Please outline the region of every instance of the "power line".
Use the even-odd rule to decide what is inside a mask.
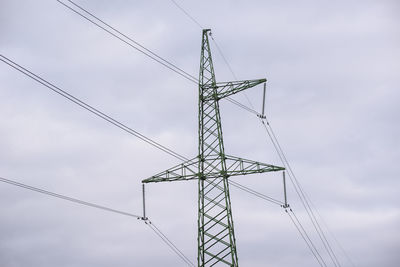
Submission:
[[[233,104],[236,105],[241,108],[248,112],[249,112],[257,116],[258,117],[262,116],[260,115],[262,114],[258,112],[251,108],[250,108],[243,104],[230,97],[226,97],[227,100]]]
[[[106,32],[138,51],[160,64],[183,77],[188,80],[198,85],[197,79],[174,64],[156,54],[139,43],[121,32],[104,21],[91,13],[71,0],[66,0],[93,18],[90,18],[62,1],[55,0],[64,6],[85,19]],[[93,20],[99,21],[97,22]]]
[[[171,0],[174,4],[176,6],[191,20],[201,29],[203,29],[202,25],[193,17],[182,7],[175,1],[173,0]]]
[[[305,206],[308,214],[312,216],[313,219],[310,218],[314,227],[334,265],[340,267],[340,264],[325,235],[313,213],[304,195],[305,194],[299,183],[292,170],[289,165],[290,173],[295,177],[295,181],[299,189],[298,192],[296,188],[296,192],[304,196],[305,200],[303,203],[305,202],[309,209]],[[246,94],[245,94],[247,100],[252,108],[248,108],[248,107],[232,99],[227,99],[234,104],[235,104],[249,112],[255,114],[265,126],[262,115],[253,109],[255,108]],[[281,160],[285,166],[289,164],[277,139],[271,127],[271,131],[273,139],[266,128],[267,131],[279,155],[283,154],[282,155]],[[231,66],[226,58],[223,53],[217,42],[215,41],[214,37],[210,34],[213,41],[218,51],[229,70],[234,78],[237,79],[237,78]],[[315,247],[311,240],[310,241],[312,245],[324,264],[326,267],[326,265],[322,258]],[[302,226],[301,226],[308,239],[309,238],[307,233]],[[184,13],[191,17],[186,11],[181,8]],[[267,200],[277,204],[274,200],[266,199]],[[292,181],[292,178],[289,172],[289,176]],[[296,220],[299,219],[295,216]],[[239,188],[239,186],[233,185]],[[299,221],[297,222],[301,225]]]
[[[190,266],[195,266],[172,241],[158,228],[147,218],[143,218],[142,216],[137,215],[123,211],[118,210],[82,200],[53,192],[36,187],[35,187],[9,179],[0,176],[0,182],[6,183],[15,186],[46,195],[56,198],[64,200],[77,204],[83,205],[89,207],[122,215],[139,219],[144,220],[147,225],[170,247],[174,252]]]
[[[289,176],[292,182],[296,189],[297,193],[301,199],[304,206],[316,230],[335,266],[340,266],[340,265],[327,239],[310,207],[306,197],[303,190],[289,165]],[[130,38],[120,32],[111,26],[70,0],[67,1],[74,5],[99,21],[119,34],[138,45],[143,49],[150,53],[169,65],[172,65],[172,68],[162,63],[135,47],[134,48],[148,56],[159,63],[167,67],[176,72],[176,68],[185,75],[179,74],[182,76],[192,81],[193,82],[197,82],[190,79],[191,78],[195,80],[197,79],[195,77],[185,72],[169,62],[160,57]],[[117,36],[108,30],[93,21],[84,15],[58,0],[56,0],[76,13],[109,33],[115,37],[126,43],[123,39]],[[252,109],[228,97],[228,101],[242,108],[247,111],[252,113],[260,117],[258,112],[255,111],[253,106],[251,102],[245,94],[247,100],[253,108]],[[182,12],[198,26],[202,28],[201,24],[174,0],[171,0]],[[217,49],[233,76],[237,79],[235,74],[233,70],[214,38],[212,37]],[[278,147],[282,154],[284,161],[288,164],[284,154],[271,128],[272,134],[275,138],[275,141]],[[294,176],[294,182],[290,174],[290,173]],[[297,185],[299,190],[297,190],[296,185]]]
[[[330,244],[325,235],[308,202],[310,201],[307,197],[305,193],[297,179],[294,174],[288,162],[278,141],[275,134],[267,121],[265,120],[270,128],[271,134],[269,132],[264,122],[263,118],[258,112],[254,110],[254,107],[249,99],[246,94],[245,96],[250,105],[253,109],[249,108],[245,106],[240,103],[234,103],[234,101],[229,101],[252,113],[258,116],[264,126],[281,160],[285,167],[288,166],[289,170],[289,176],[296,190],[296,192],[299,196],[310,218],[312,223],[326,250],[334,265],[339,267],[341,266]],[[233,70],[213,36],[211,36],[212,39],[217,48],[218,51],[231,73],[233,77],[237,79],[235,74]],[[294,177],[294,183],[292,176]]]
[[[324,266],[326,267],[326,265],[325,263],[316,249],[311,240],[308,236],[306,231],[301,227],[297,224],[293,218],[287,210],[286,208],[285,211],[288,215],[290,219],[296,228],[302,238],[307,245],[313,255],[318,262],[320,266]]]
[[[289,170],[288,174],[294,188],[302,204],[305,209],[310,220],[316,232],[329,256],[335,266],[341,266],[340,262],[338,261],[337,257],[332,248],[329,241],[326,236],[319,223],[310,205],[311,201],[307,196],[304,190],[300,184],[291,167],[282,149],[272,128],[269,122],[265,119],[260,119],[271,140],[274,146],[283,165]]]
[[[156,235],[160,237],[163,242],[179,257],[189,266],[195,266],[193,262],[188,258],[184,255],[182,251],[178,249],[176,245],[163,233],[161,231],[154,223],[147,219],[146,221],[145,219],[145,224],[149,226],[149,227]]]
[[[93,203],[92,203],[75,198],[74,198],[64,195],[59,194],[39,188],[35,187],[29,185],[14,181],[14,180],[3,178],[5,177],[0,177],[0,182],[6,183],[12,185],[43,194],[64,200],[78,204],[102,210],[115,213],[126,216],[133,217],[138,219],[142,217],[141,216],[126,212],[110,208]]]
[[[190,80],[187,75],[192,78],[195,79],[194,77],[183,71],[171,63],[163,59],[149,50],[137,43],[133,40],[90,13],[73,2],[69,0],[68,1],[95,18],[129,40],[135,43],[147,51],[154,55],[160,59],[173,67],[167,66],[166,64],[159,61],[136,47],[134,47],[125,40],[113,33],[103,27],[84,15],[78,12],[69,6],[57,0],[59,2],[65,6],[94,24],[130,46],[143,53],[159,63],[178,73],[176,69],[181,70],[180,75]],[[144,136],[139,137],[135,134],[142,135],[129,128],[127,128],[135,133],[134,135],[169,154],[181,160],[188,159],[184,157],[183,158],[178,154],[164,147],[150,139]],[[114,120],[109,117],[103,117],[100,115],[106,115],[103,113],[95,114],[120,128],[127,131],[126,126],[116,121],[111,121],[107,119]],[[248,111],[257,115],[259,115],[259,113],[232,99],[229,99],[229,101]],[[51,88],[47,85],[50,85],[54,86],[46,81],[42,83],[43,79],[35,75],[37,77],[42,80],[42,81],[38,80],[17,68],[9,64],[9,65],[25,74],[34,79],[40,83],[54,91],[55,90]],[[83,101],[77,100],[82,103],[77,103],[65,95],[64,95],[59,92],[57,92],[72,101],[86,109],[94,113],[90,106],[82,106]],[[230,66],[226,59],[223,55],[217,44],[216,45],[217,47],[228,66]],[[115,122],[116,122],[121,125],[116,125]],[[234,76],[234,74],[231,68],[230,69]],[[197,83],[193,79],[192,82]],[[3,62],[8,63],[3,60]]]
[[[0,54],[0,60],[15,69],[34,80],[43,85],[49,89],[62,96],[72,102],[92,113],[106,121],[136,137],[160,150],[180,160],[186,160],[186,158],[178,154],[170,149],[151,139],[147,137],[135,130],[116,120],[81,100],[75,97],[58,87],[30,71],[8,58]]]
[[[229,183],[235,187],[251,194],[262,199],[278,205],[281,206],[282,206],[286,203],[283,203],[283,202],[270,197],[266,195],[256,191],[250,188],[240,184],[232,180],[230,180]]]
[[[15,69],[46,87],[76,104],[108,122],[117,127],[140,139],[145,142],[166,153],[182,161],[190,160],[186,157],[181,155],[176,152],[145,136],[116,120],[107,115],[75,97],[63,90],[35,74],[11,60],[4,56],[0,54],[0,60]],[[244,186],[236,182],[233,182],[233,185],[244,191],[245,191],[265,200],[272,202],[271,199],[265,195],[254,190]],[[275,200],[275,204],[282,205]]]
[[[314,209],[324,225],[328,232],[336,243],[344,255],[347,259],[350,264],[354,267],[356,267],[354,263],[351,258],[350,258],[348,254],[341,244],[335,236],[335,235],[329,228],[327,224],[319,212],[314,205]],[[312,205],[313,205],[312,201],[311,204]]]
[[[123,33],[100,18],[77,4],[70,0],[66,0],[84,12],[88,15],[92,17],[92,19],[60,0],[55,0],[64,6],[85,19],[93,24],[131,47],[147,56],[158,63],[171,70],[178,74],[184,78],[196,84],[198,84],[197,78],[178,67],[174,64],[158,55],[145,47],[130,37]],[[230,97],[227,97],[227,100],[243,109],[256,114],[260,115],[259,113],[249,108],[237,101]],[[189,14],[181,8],[181,10],[191,18]],[[180,7],[174,0],[173,2],[179,7]],[[96,19],[99,23],[95,22]],[[103,24],[103,26],[99,24]]]

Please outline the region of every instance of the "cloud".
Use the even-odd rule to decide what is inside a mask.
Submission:
[[[213,29],[213,36],[239,79],[268,78],[267,115],[297,176],[335,235],[357,266],[397,266],[399,245],[398,164],[400,149],[398,140],[398,72],[400,60],[398,30],[398,4],[394,1],[367,1],[361,5],[355,1],[326,2],[308,1],[303,3],[254,1],[248,2],[218,1],[199,4],[180,2],[202,25]],[[0,11],[2,38],[0,44],[1,54],[12,59],[77,97],[155,140],[190,158],[197,154],[197,86],[163,67],[74,14],[55,1],[2,1]],[[138,214],[142,212],[140,181],[180,162],[103,121],[5,65],[0,63],[0,148],[0,176],[63,194]],[[1,183],[0,266],[178,266],[184,264],[143,222],[68,203]],[[118,1],[90,1],[80,4],[147,47],[197,77],[200,55],[201,30],[169,1],[134,2]],[[233,211],[240,264],[246,266],[293,266],[318,265],[282,209],[231,187]],[[146,187],[148,215],[179,248],[195,262],[197,250],[197,183],[193,182],[151,184]],[[280,164],[266,133],[255,117],[228,103],[220,101],[226,153],[269,163]],[[234,178],[238,181],[277,198],[282,199],[281,177],[278,173]],[[213,57],[218,81],[232,80],[232,76],[212,41]],[[313,229],[289,181],[289,202],[309,232]],[[256,87],[245,92],[256,110],[261,110],[262,87]],[[344,267],[348,262],[333,238],[329,237]],[[243,93],[234,98],[250,106]],[[323,251],[318,235],[310,236]]]

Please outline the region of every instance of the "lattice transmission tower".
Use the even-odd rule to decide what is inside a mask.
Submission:
[[[204,29],[202,33],[202,39],[199,81],[199,104],[198,155],[194,158],[142,181],[144,183],[190,180],[198,180],[198,266],[238,266],[238,262],[229,189],[229,177],[234,176],[285,170],[285,168],[241,158],[225,154],[219,106],[219,101],[222,99],[265,82],[265,79],[225,82],[216,82],[208,35],[211,29]]]

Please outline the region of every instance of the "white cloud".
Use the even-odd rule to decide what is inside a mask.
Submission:
[[[308,1],[304,3],[255,1],[249,2],[226,1],[195,3],[180,2],[203,26],[213,28],[215,38],[239,79],[268,78],[267,113],[293,168],[314,202],[357,266],[398,266],[399,258],[395,255],[399,247],[398,226],[399,217],[398,174],[399,145],[398,106],[399,50],[397,4],[393,1],[367,1],[361,5],[355,1],[326,2]],[[1,53],[106,113],[187,157],[197,154],[197,90],[196,86],[113,38],[63,7],[55,1],[20,1],[1,2]],[[141,213],[141,180],[176,164],[176,160],[95,117],[7,66],[0,63],[0,175],[46,189],[137,214]],[[64,202],[1,183],[0,266],[172,266],[185,265],[142,222]],[[201,31],[169,1],[132,2],[120,1],[81,1],[82,5],[149,48],[196,76],[199,66]],[[268,262],[273,266],[312,266],[317,264],[285,214],[279,208],[232,188],[231,191],[240,265],[263,266]],[[196,257],[197,184],[193,182],[148,185],[148,212],[152,220],[194,261]],[[227,153],[252,159],[279,164],[273,148],[265,142],[266,134],[255,118],[229,103],[220,103]],[[280,175],[238,177],[234,180],[281,198]],[[213,46],[217,80],[229,80],[232,76]],[[260,109],[261,88],[254,88],[247,93],[256,109]],[[305,213],[290,187],[289,200],[302,219]],[[341,251],[336,249],[343,266],[348,265]],[[235,98],[247,104],[242,94]]]

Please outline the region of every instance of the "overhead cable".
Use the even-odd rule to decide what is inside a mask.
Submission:
[[[175,1],[173,0],[171,0],[177,8],[178,7],[192,22],[194,22],[200,29],[204,29],[200,23],[193,17],[181,6]]]
[[[132,38],[123,33],[86,9],[72,1],[66,0],[74,6],[68,5],[63,1],[55,0],[67,8],[85,19],[93,24],[131,47],[147,56],[158,63],[171,70],[178,74],[184,78],[198,85],[198,80],[197,78],[178,67],[174,64],[158,55],[145,47],[136,41]],[[227,100],[243,109],[255,114],[260,115],[259,113],[249,108],[237,101],[230,97],[227,97]],[[76,9],[77,8],[86,13],[86,15]],[[173,2],[178,6],[176,2]],[[75,6],[76,8],[72,7]]]
[[[158,63],[171,70],[188,80],[196,84],[198,83],[197,79],[174,64],[158,55],[145,47],[130,37],[124,34],[112,26],[77,4],[71,0],[67,0],[72,6],[65,3],[65,1],[55,0],[64,6],[93,24],[126,44],[131,47],[145,55]],[[76,9],[77,8],[86,13],[86,15]]]
[[[115,126],[136,137],[158,149],[180,160],[186,160],[186,158],[178,154],[170,149],[151,139],[147,137],[135,130],[116,120],[81,100],[73,96],[67,92],[58,87],[37,75],[8,58],[0,54],[0,60],[15,69],[51,90],[67,99],[72,102],[92,113]]]
[[[182,161],[190,160],[186,157],[181,155],[174,151],[143,135],[129,127],[114,119],[84,102],[73,96],[65,91],[54,85],[23,67],[13,61],[2,55],[0,55],[0,60],[15,69],[46,87],[66,98],[72,102],[78,105],[110,123],[115,126],[123,130],[140,139],[162,151]],[[268,197],[252,189],[246,187],[234,181],[236,187],[242,190],[257,196],[258,197],[267,200]]]
[[[311,201],[307,196],[304,190],[300,184],[291,167],[281,147],[271,126],[267,119],[260,119],[267,133],[270,138],[277,153],[281,161],[285,168],[289,170],[288,174],[291,182],[302,204],[305,209],[310,220],[328,255],[335,266],[340,267],[341,265],[327,238],[316,217],[310,205]]]
[[[354,267],[356,267],[356,266],[353,261],[348,254],[344,248],[338,240],[333,232],[332,232],[327,224],[324,219],[316,208],[311,201],[311,204],[313,207],[315,211],[319,217],[321,221],[324,225],[328,232],[331,236],[332,238],[335,242],[343,254],[346,258],[349,263]]]
[[[276,204],[280,206],[282,206],[286,203],[283,203],[283,202],[270,197],[265,195],[250,188],[240,184],[232,180],[230,180],[229,183],[231,185],[249,193],[255,196],[270,202]]]
[[[80,9],[90,16],[109,28],[114,31],[114,33],[107,29],[73,8],[58,0],[57,1],[76,13],[100,28],[129,45],[148,56],[159,63],[179,74],[183,77],[197,84],[197,79],[193,76],[185,72],[168,61],[165,60],[149,50],[132,39],[114,28],[83,8],[70,0],[67,1]],[[332,250],[322,230],[322,236],[318,230],[317,231],[323,243],[335,265],[340,266],[340,264],[337,264],[337,259]],[[228,101],[260,117],[260,113],[259,113],[232,99],[228,97]],[[201,28],[202,27],[198,21],[193,18],[189,13],[173,0],[171,1],[183,12],[196,24]],[[222,52],[218,45],[212,36],[212,38],[218,50],[234,77],[236,77],[231,67]],[[314,219],[312,221],[315,227],[321,229],[311,210],[309,211],[306,207],[307,212],[311,214]],[[143,49],[151,54],[151,55],[136,47],[124,40],[121,36],[126,38]],[[303,195],[304,194],[302,189],[298,183],[296,178],[294,182],[289,172],[292,183],[298,184],[300,190],[296,193]],[[252,107],[251,102],[246,95],[246,97]],[[308,205],[307,200],[303,205]],[[158,60],[151,56],[152,55],[159,59]],[[119,34],[120,36],[116,35]],[[161,60],[162,62],[158,61]]]
[[[315,247],[312,241],[309,237],[307,233],[302,226],[298,225],[296,222],[287,210],[286,208],[285,211],[288,215],[290,218],[290,219],[296,228],[302,238],[307,245],[313,255],[318,262],[320,266],[325,267],[327,266],[318,251]]]
[[[299,196],[302,202],[302,203],[310,217],[312,223],[315,228],[317,233],[321,240],[332,261],[336,267],[340,267],[340,264],[331,246],[319,224],[312,211],[306,199],[303,202],[302,194],[304,197],[304,192],[290,167],[281,147],[271,127],[272,137],[268,130],[264,122],[264,116],[255,110],[253,105],[245,92],[244,93],[245,97],[252,108],[250,108],[238,102],[231,98],[227,98],[228,101],[257,116],[263,124],[267,131],[281,160],[285,167],[288,165],[290,170],[289,176],[295,188],[296,192]],[[227,66],[233,77],[237,80],[237,78],[232,68],[215,39],[213,35],[210,33],[212,41],[213,41],[216,47],[218,52]],[[172,0],[177,7],[197,25],[201,26],[187,11],[180,6],[173,0]],[[292,174],[295,178],[295,182],[293,182]],[[298,191],[297,186],[299,189]]]
[[[31,186],[26,184],[2,177],[0,177],[0,182],[6,183],[15,186],[43,194],[53,197],[89,207],[98,209],[110,212],[143,220],[165,243],[183,260],[190,266],[195,266],[171,240],[157,227],[147,218],[127,212],[118,210],[104,206],[74,198],[64,195],[56,193],[36,187]]]
[[[137,218],[141,218],[141,216],[126,212],[103,206],[85,201],[75,198],[70,197],[65,195],[55,193],[50,191],[35,187],[2,177],[0,177],[0,182],[6,183],[12,185],[43,194],[64,200],[78,204],[94,208],[127,216]]]
[[[195,267],[193,266],[195,266],[193,262],[186,256],[184,254],[181,250],[179,250],[175,244],[163,233],[161,231],[156,225],[149,220],[148,219],[144,221],[154,233],[161,238],[162,241],[179,257],[189,266]]]

